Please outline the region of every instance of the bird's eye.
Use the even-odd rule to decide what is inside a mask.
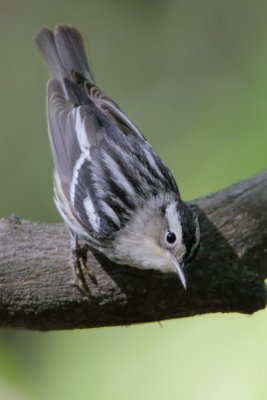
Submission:
[[[166,238],[167,242],[170,244],[174,244],[176,240],[176,236],[175,233],[171,232],[168,232]]]

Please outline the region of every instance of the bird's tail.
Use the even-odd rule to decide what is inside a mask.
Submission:
[[[57,79],[65,88],[70,84],[77,84],[77,81],[88,81],[92,84],[94,84],[94,78],[88,63],[85,51],[84,43],[81,35],[79,31],[73,27],[63,25],[59,25],[54,32],[46,28],[41,29],[35,36],[35,42],[40,53],[48,66],[49,70],[53,77]]]

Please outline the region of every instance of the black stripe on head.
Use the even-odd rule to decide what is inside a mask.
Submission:
[[[199,247],[199,243],[197,243],[198,237],[197,239],[197,234],[198,222],[196,217],[190,208],[190,207],[180,200],[177,204],[177,210],[180,214],[182,230],[183,239],[183,243],[186,249],[186,252],[184,256],[184,261],[187,262],[194,258],[196,254]],[[193,248],[193,253],[191,252]]]

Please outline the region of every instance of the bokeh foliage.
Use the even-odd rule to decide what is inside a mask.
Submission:
[[[266,1],[230,0],[216,1],[134,0],[45,0],[0,0],[1,96],[0,172],[1,180],[0,214],[4,217],[14,212],[24,218],[51,222],[60,220],[52,201],[52,163],[46,130],[44,90],[47,74],[33,49],[32,38],[35,32],[44,25],[52,27],[61,22],[74,24],[85,34],[98,86],[115,99],[141,129],[174,173],[184,198],[191,199],[222,188],[234,182],[252,175],[266,168],[267,150],[267,5]],[[88,399],[194,399],[265,400],[267,391],[267,352],[266,339],[267,319],[265,310],[252,317],[236,315],[212,315],[165,322],[162,329],[157,323],[126,328],[113,328],[67,332],[34,333],[30,332],[2,331],[0,338],[0,399]]]

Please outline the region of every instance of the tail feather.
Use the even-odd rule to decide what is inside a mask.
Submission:
[[[94,78],[88,63],[85,51],[85,49],[82,37],[78,30],[69,26],[59,25],[54,33],[47,28],[40,29],[35,38],[35,42],[42,56],[47,64],[51,74],[64,85],[65,80],[73,81],[73,73],[77,73],[93,84],[94,82]]]

